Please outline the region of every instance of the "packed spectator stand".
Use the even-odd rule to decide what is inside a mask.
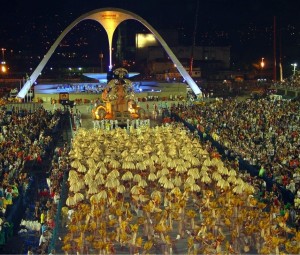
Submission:
[[[41,247],[38,242],[39,236],[43,223],[47,223],[47,235],[50,236],[54,228],[54,221],[56,210],[53,206],[56,197],[60,195],[61,175],[57,169],[57,162],[54,161],[56,154],[62,152],[54,150],[62,138],[62,132],[68,112],[59,110],[52,112],[46,111],[42,105],[35,105],[30,107],[19,104],[19,106],[7,104],[0,109],[0,167],[1,179],[0,183],[1,209],[1,214],[0,251],[7,253],[14,253],[25,252],[35,245]],[[56,174],[56,181],[50,181],[52,174]],[[24,240],[24,243],[18,243],[19,240]]]

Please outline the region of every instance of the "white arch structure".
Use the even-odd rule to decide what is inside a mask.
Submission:
[[[187,72],[174,54],[168,46],[165,41],[153,27],[147,22],[144,19],[133,13],[122,9],[114,8],[100,8],[102,9],[97,9],[82,15],[69,25],[60,35],[56,40],[42,60],[26,82],[22,88],[19,92],[17,96],[19,98],[24,98],[29,90],[31,86],[36,80],[59,44],[69,31],[74,27],[80,22],[84,20],[91,19],[99,22],[104,28],[108,36],[109,48],[109,59],[110,69],[112,66],[112,43],[113,35],[116,29],[120,23],[124,21],[129,19],[133,19],[138,21],[148,28],[149,30],[156,38],[160,43],[176,66],[178,70],[187,83],[191,88],[195,94],[195,95],[200,96],[202,95],[201,91],[197,85]]]

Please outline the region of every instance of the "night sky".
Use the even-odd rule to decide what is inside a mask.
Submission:
[[[12,16],[16,22],[19,17],[32,18],[39,15],[52,15],[57,14],[61,15],[71,13],[74,15],[74,19],[83,14],[94,9],[106,7],[114,7],[123,8],[132,11],[141,16],[151,23],[161,22],[167,19],[169,24],[175,24],[179,22],[183,22],[192,23],[194,14],[196,7],[197,0],[187,0],[183,1],[175,0],[91,0],[84,1],[72,0],[48,0],[44,1],[38,0],[12,0],[1,3],[1,26],[5,26],[9,27]],[[199,10],[200,23],[204,22],[208,20],[215,23],[218,26],[237,26],[241,24],[250,22],[265,23],[275,15],[281,17],[284,22],[287,22],[300,24],[300,20],[298,14],[298,0],[253,0],[249,1],[243,0],[199,0],[200,7]]]
[[[49,1],[33,0],[12,0],[1,3],[1,26],[8,26],[12,16],[27,17],[33,17],[39,15],[48,15],[74,13],[74,19],[84,13],[94,9],[106,7],[117,7],[127,9],[135,12],[150,22],[158,18],[162,21],[162,17],[166,17],[175,23],[180,21],[190,23],[194,19],[190,19],[191,14],[195,11],[197,0],[187,0],[183,1],[175,0],[92,0],[83,1],[73,0],[53,0]],[[298,0],[254,0],[250,1],[242,0],[199,0],[200,7],[199,14],[201,21],[212,20],[218,25],[223,26],[229,26],[251,21],[262,22],[266,22],[275,15],[281,16],[287,22],[295,22],[299,24],[298,9]]]
[[[239,45],[240,41],[237,38],[236,31],[245,31],[245,34],[249,33],[249,25],[259,27],[261,35],[266,30],[271,34],[274,16],[276,16],[277,24],[278,28],[284,28],[286,34],[291,33],[295,34],[290,38],[286,35],[283,39],[283,44],[287,49],[299,48],[300,40],[300,17],[298,11],[298,0],[253,0],[251,1],[241,0],[138,0],[88,0],[84,1],[72,0],[30,0],[26,1],[22,0],[11,0],[1,4],[0,27],[0,32],[3,31],[0,40],[0,47],[7,48],[14,44],[14,39],[7,41],[7,38],[20,38],[28,31],[28,25],[39,17],[40,26],[52,26],[53,30],[58,29],[53,34],[53,43],[61,31],[61,27],[65,27],[83,14],[95,9],[107,7],[113,7],[122,8],[133,12],[142,17],[156,29],[184,27],[190,37],[193,33],[197,1],[199,1],[198,24],[197,34],[210,33],[214,31],[223,31],[228,32],[230,38],[224,43],[231,44],[233,54],[241,57],[244,50],[250,56],[256,53],[261,56],[261,52],[256,48],[261,45],[261,51],[269,50],[268,54],[272,54],[272,36],[266,40],[256,37],[253,38],[253,43],[248,41],[248,46],[244,46]],[[289,56],[293,61],[299,58],[299,51],[295,51],[294,57]],[[35,35],[27,35],[24,36],[31,36],[33,41],[35,41]],[[197,40],[197,44],[201,45],[201,38]],[[288,28],[292,27],[292,33]],[[60,23],[61,26],[55,26]],[[259,56],[253,56],[254,59]]]

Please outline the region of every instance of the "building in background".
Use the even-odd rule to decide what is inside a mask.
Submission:
[[[230,46],[195,46],[192,50],[192,46],[179,45],[178,34],[176,30],[168,30],[164,31],[159,31],[162,36],[176,56],[187,70],[190,70],[190,64],[192,55],[193,53],[193,63],[191,76],[196,79],[204,78],[205,79],[218,79],[218,77],[226,78],[227,73],[230,68]],[[152,77],[154,76],[159,79],[175,79],[177,80],[181,78],[175,67],[162,47],[151,33],[138,33],[136,36],[136,61],[147,63],[147,72]],[[220,73],[226,72],[226,75]]]

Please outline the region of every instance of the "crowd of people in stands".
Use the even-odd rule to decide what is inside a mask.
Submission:
[[[62,148],[58,147],[55,149],[51,164],[49,171],[49,178],[47,178],[47,184],[45,189],[39,191],[36,203],[35,210],[35,219],[39,221],[41,225],[40,235],[38,247],[32,247],[33,251],[38,254],[46,254],[51,247],[51,243],[54,232],[57,222],[57,214],[59,214],[58,210],[62,188],[63,183],[64,173],[69,170],[68,158],[67,157],[69,150],[68,144],[66,142]],[[51,249],[53,255],[55,250]]]
[[[60,117],[59,113],[52,113],[47,111],[42,107],[33,112],[25,110],[14,109],[10,111],[3,107],[0,111],[0,201],[1,227],[1,244],[5,244],[8,240],[7,234],[2,227],[6,224],[13,225],[15,219],[10,216],[20,193],[25,194],[29,184],[30,177],[28,173],[33,166],[42,166],[44,160],[47,160],[53,143],[52,133],[57,127]]]
[[[300,72],[298,71],[296,71],[295,74],[287,78],[282,81],[277,82],[273,85],[275,85],[275,87],[287,89],[298,89],[300,86]]]
[[[201,132],[205,135],[209,135],[225,148],[225,152],[231,156],[239,156],[250,164],[256,167],[268,177],[292,192],[296,198],[300,196],[300,161],[299,157],[300,147],[300,128],[298,124],[300,116],[300,103],[295,101],[283,100],[272,100],[265,98],[256,100],[248,99],[244,100],[232,99],[224,99],[200,105],[188,106],[182,105],[174,106],[172,111],[189,123],[195,126]]]

